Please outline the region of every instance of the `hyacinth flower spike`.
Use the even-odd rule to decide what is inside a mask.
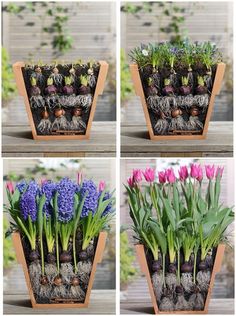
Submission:
[[[114,199],[112,196],[113,193],[109,194],[106,191],[98,192],[96,186],[92,180],[85,180],[81,188],[80,192],[83,197],[87,191],[87,196],[85,200],[81,216],[82,218],[81,222],[82,226],[83,236],[82,251],[85,251],[94,237],[97,237],[100,230],[105,227],[105,223],[112,218],[113,214],[113,205]]]
[[[30,104],[32,108],[39,108],[44,106],[45,104],[45,102],[42,96],[41,95],[41,91],[39,87],[37,86],[37,82],[35,77],[31,77],[30,80],[31,85],[30,92]]]

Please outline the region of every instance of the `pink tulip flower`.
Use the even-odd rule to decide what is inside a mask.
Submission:
[[[190,174],[192,178],[197,178],[199,174],[199,169],[197,164],[191,164],[190,169]]]
[[[77,177],[77,183],[80,185],[82,182],[83,176],[82,172],[78,172]]]
[[[211,165],[206,165],[205,168],[207,178],[210,180],[214,178],[215,168],[215,166],[214,165],[210,166]]]
[[[222,167],[218,166],[216,172],[215,176],[217,179],[218,175],[221,179],[223,174],[224,168],[225,167]]]
[[[203,177],[203,171],[201,166],[199,163],[198,168],[198,175],[196,179],[200,182],[202,181]]]
[[[177,180],[176,179],[174,172],[172,168],[170,168],[165,171],[166,175],[166,178],[169,183],[173,183]]]
[[[158,173],[158,178],[160,183],[165,183],[166,181],[166,173],[163,171],[159,172]]]
[[[147,167],[144,172],[142,172],[144,177],[146,181],[151,183],[152,182],[154,181],[155,177],[155,170],[149,167]]]
[[[10,181],[9,180],[6,184],[6,187],[8,191],[12,194],[14,193],[14,186],[12,182]]]
[[[183,181],[185,181],[188,177],[188,170],[187,166],[181,166],[179,170],[178,171],[180,180]]]
[[[134,169],[133,172],[133,178],[134,182],[138,183],[138,182],[142,181],[142,171],[139,169]]]
[[[134,179],[133,181],[133,177],[129,177],[127,180],[128,186],[131,188],[133,188],[135,184]]]
[[[106,186],[105,181],[100,181],[99,183],[98,190],[99,188],[99,192],[104,191],[104,190]]]

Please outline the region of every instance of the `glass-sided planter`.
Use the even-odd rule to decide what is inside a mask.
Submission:
[[[45,303],[41,303],[37,302],[37,293],[34,292],[30,276],[29,269],[28,260],[25,255],[25,251],[20,233],[14,232],[12,236],[14,246],[18,263],[22,265],[29,294],[33,308],[65,308],[70,307],[77,308],[88,307],[91,291],[93,284],[95,276],[97,265],[102,261],[102,257],[104,252],[106,242],[107,234],[106,232],[100,232],[96,243],[96,247],[92,262],[92,266],[88,281],[85,296],[84,301],[78,300],[74,297],[70,298],[64,298],[66,297],[60,298],[55,298],[51,297],[50,302]],[[40,278],[40,275],[37,276]]]
[[[47,85],[47,80],[53,72],[53,65],[49,65],[48,70],[46,67],[41,69],[46,81],[42,89],[40,86],[41,93],[40,93],[43,99],[41,106],[32,107],[30,100],[31,97],[30,92],[31,85],[29,76],[27,74],[25,62],[17,62],[13,65],[13,69],[18,89],[20,95],[23,96],[30,125],[32,130],[33,138],[36,140],[49,140],[78,139],[78,140],[90,138],[91,127],[95,112],[98,95],[102,95],[108,70],[108,64],[104,61],[99,61],[94,71],[96,74],[96,85],[91,88],[91,103],[88,109],[84,109],[79,102],[74,102],[70,105],[70,100],[64,90],[59,88],[55,94],[59,96],[59,97],[50,108],[50,102],[45,102],[47,95],[46,91]],[[65,70],[63,65],[58,65],[57,67],[63,75],[63,86],[66,86],[65,77],[70,75],[68,65],[67,63]],[[42,119],[49,120],[50,128],[48,128],[47,132],[40,132],[39,125]],[[76,78],[77,82],[74,88],[74,95],[76,97],[82,94],[79,90],[79,74]],[[65,120],[67,125],[62,128],[58,127],[54,122],[62,117]],[[73,126],[73,118],[75,123]],[[65,105],[65,98],[67,103]],[[74,66],[70,64],[72,68]]]
[[[152,282],[151,274],[151,270],[149,266],[148,261],[147,255],[144,247],[142,244],[138,244],[134,247],[136,247],[136,251],[141,270],[144,274],[147,280],[149,291],[154,309],[156,315],[157,314],[207,314],[212,290],[214,285],[215,277],[218,272],[220,272],[223,256],[224,255],[225,245],[223,244],[218,245],[217,250],[216,248],[215,258],[212,270],[211,269],[211,274],[210,281],[207,294],[205,299],[204,308],[203,310],[194,310],[185,311],[187,310],[177,311],[161,311],[158,306],[157,300]]]
[[[151,140],[166,140],[170,139],[174,140],[183,139],[205,139],[207,135],[208,128],[210,120],[214,105],[214,101],[216,96],[220,91],[221,85],[225,70],[225,64],[221,62],[216,65],[215,70],[212,74],[213,83],[212,86],[212,90],[208,91],[209,99],[208,105],[205,112],[203,114],[198,108],[197,103],[193,105],[198,113],[191,114],[193,116],[197,115],[201,116],[201,121],[203,125],[203,128],[192,130],[183,129],[179,130],[168,130],[168,128],[166,133],[158,134],[155,130],[155,125],[161,117],[157,115],[148,107],[147,98],[145,94],[145,89],[140,70],[137,64],[131,64],[130,68],[132,79],[134,86],[136,95],[140,97],[148,130]],[[190,115],[187,111],[183,108],[179,114],[187,117]],[[177,101],[173,101],[177,104],[179,95],[174,93],[173,98]],[[171,115],[173,119],[179,113],[173,113],[171,108]],[[165,96],[159,96],[162,98]]]

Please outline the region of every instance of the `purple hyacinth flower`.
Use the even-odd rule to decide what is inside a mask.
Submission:
[[[56,187],[56,184],[54,182],[50,181],[44,181],[41,187],[41,195],[45,194],[46,200],[45,205],[44,203],[43,211],[46,215],[47,218],[51,215],[53,210],[52,206],[50,202],[54,195]]]
[[[93,181],[91,180],[84,180],[81,187],[80,192],[82,199],[86,193],[87,191],[87,195],[85,199],[84,205],[82,210],[81,217],[87,217],[90,211],[94,215],[96,211],[98,203],[99,194],[97,191],[97,187]]]
[[[103,217],[109,214],[110,213],[111,213],[115,210],[112,207],[112,202],[110,202],[107,206],[102,214],[102,218]],[[103,201],[105,201],[111,198],[112,196],[109,192],[105,192],[104,196]],[[99,198],[101,194],[101,193],[100,191]]]
[[[16,189],[18,189],[21,194],[23,193],[27,186],[27,183],[24,178],[23,180],[17,183],[16,185]]]
[[[58,207],[58,220],[64,223],[68,222],[73,218],[74,212],[74,198],[76,191],[77,193],[78,185],[69,179],[68,178],[64,178],[57,184],[56,189],[58,193],[58,201],[57,199]]]
[[[33,223],[34,222],[37,220],[37,208],[36,197],[39,192],[39,188],[37,183],[34,181],[30,181],[26,190],[22,195],[20,199],[20,210],[23,218],[26,220],[30,217]]]

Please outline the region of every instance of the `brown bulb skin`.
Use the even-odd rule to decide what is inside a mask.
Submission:
[[[53,284],[54,282],[54,285],[58,286],[62,285],[63,281],[62,283],[62,278],[60,276],[56,276],[54,279]]]
[[[40,284],[43,285],[47,285],[49,282],[47,276],[42,276],[40,280]]]
[[[191,116],[198,116],[199,115],[199,111],[198,108],[194,107],[190,109],[190,112]]]
[[[171,115],[174,119],[175,118],[178,116],[182,115],[182,111],[179,109],[174,109],[176,110],[172,110]]]
[[[59,108],[55,110],[54,113],[55,117],[57,117],[57,118],[62,116],[66,113],[65,112],[63,109]]]
[[[49,118],[49,114],[47,110],[46,110],[42,112],[41,115],[43,119],[48,119]]]
[[[73,115],[77,117],[82,116],[82,108],[78,107],[80,108],[75,108],[73,111]]]
[[[79,282],[80,284],[79,279],[78,277],[73,277],[71,281],[71,285],[74,286],[79,286]]]

